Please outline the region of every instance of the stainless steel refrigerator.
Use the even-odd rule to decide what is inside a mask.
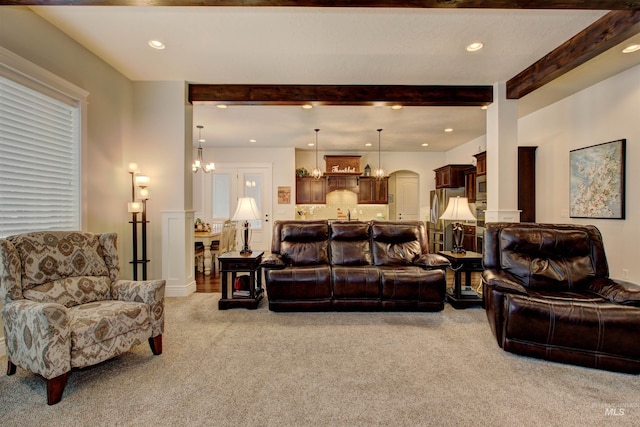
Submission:
[[[458,188],[443,188],[430,191],[430,214],[428,226],[430,253],[436,253],[440,250],[451,250],[453,245],[452,234],[452,221],[441,220],[440,217],[445,211],[450,197],[465,197],[465,190],[463,186]]]

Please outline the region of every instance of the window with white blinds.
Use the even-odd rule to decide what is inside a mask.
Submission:
[[[79,103],[61,101],[59,97],[54,97],[0,76],[0,237],[29,231],[81,229],[80,153],[81,143],[81,108]]]

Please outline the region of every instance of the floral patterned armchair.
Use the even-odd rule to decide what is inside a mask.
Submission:
[[[47,231],[15,235],[0,240],[0,298],[3,304],[2,311],[8,360],[7,375],[15,374],[17,366],[42,376],[46,381],[48,405],[60,402],[70,369],[93,365],[128,351],[148,339],[153,354],[162,354],[162,335],[164,324],[164,280],[138,281],[118,280],[119,270],[115,233],[97,234],[75,231]]]

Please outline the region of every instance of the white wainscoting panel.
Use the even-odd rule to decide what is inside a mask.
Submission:
[[[194,256],[193,228],[194,220],[194,211],[162,211],[162,247],[163,276],[166,281],[166,296],[173,297],[188,296],[196,291]]]

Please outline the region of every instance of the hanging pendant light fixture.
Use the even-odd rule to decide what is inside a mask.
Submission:
[[[322,176],[322,172],[318,167],[318,133],[320,129],[314,129],[316,134],[315,151],[315,167],[312,171],[311,174],[313,178],[319,180]]]
[[[374,171],[374,175],[376,179],[381,179],[385,177],[386,175],[385,171],[381,168],[381,149],[380,151],[381,144],[380,139],[381,141],[381,133],[383,129],[377,129],[377,131],[379,135],[378,152],[379,156],[378,168]]]
[[[192,169],[195,174],[200,170],[202,170],[206,173],[212,172],[215,168],[215,164],[213,162],[205,163],[203,159],[203,149],[201,144],[206,141],[201,137],[201,131],[203,127],[201,124],[196,127],[199,129],[199,137],[198,142],[197,157],[192,165]]]

